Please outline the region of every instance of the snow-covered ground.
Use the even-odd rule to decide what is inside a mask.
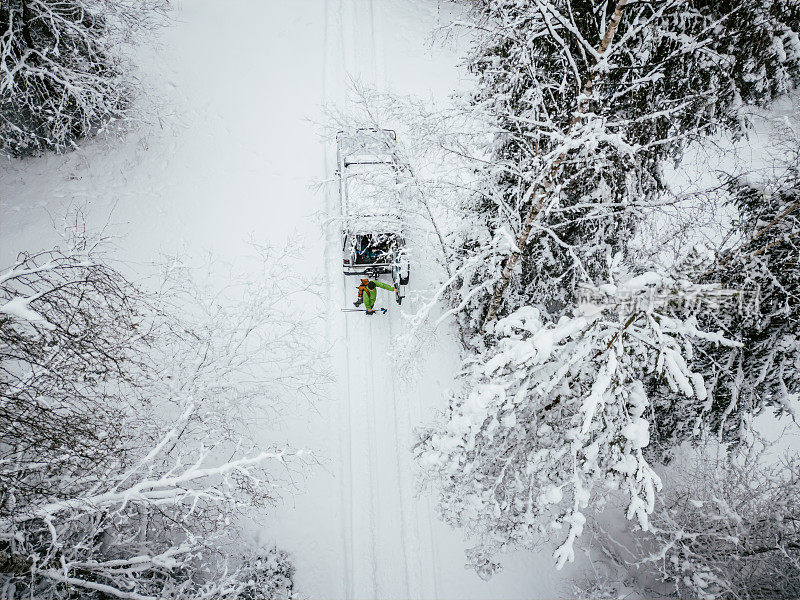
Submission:
[[[411,453],[413,428],[429,420],[439,405],[457,362],[457,345],[443,333],[429,356],[421,357],[420,377],[414,382],[401,382],[394,374],[390,352],[393,338],[404,330],[404,318],[388,292],[378,301],[391,312],[371,318],[339,312],[355,298],[355,279],[341,276],[337,236],[319,225],[339,209],[334,187],[315,192],[312,183],[334,177],[335,149],[320,140],[316,125],[326,103],[346,104],[349,79],[406,94],[442,97],[463,84],[458,47],[429,47],[430,30],[452,18],[454,7],[434,0],[183,0],[169,13],[174,22],[161,33],[159,45],[141,49],[141,76],[151,93],[141,108],[151,121],[120,140],[94,140],[70,154],[3,163],[0,233],[0,260],[6,266],[19,250],[48,247],[64,214],[78,207],[94,227],[106,227],[131,272],[145,277],[159,253],[182,251],[195,256],[208,252],[231,266],[250,252],[248,240],[281,244],[288,240],[297,248],[296,269],[315,283],[319,295],[297,303],[297,312],[324,315],[318,342],[329,349],[336,379],[327,402],[314,408],[300,402],[276,429],[264,432],[265,443],[280,439],[315,450],[321,462],[268,517],[265,530],[251,532],[261,543],[275,542],[295,555],[300,592],[316,598],[542,598],[569,595],[564,572],[554,572],[549,551],[508,556],[503,573],[486,583],[464,568],[463,539],[435,518],[430,498],[417,495]],[[409,289],[426,285],[426,273],[414,271]]]

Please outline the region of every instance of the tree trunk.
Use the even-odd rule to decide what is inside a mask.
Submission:
[[[535,220],[540,213],[556,180],[558,170],[565,157],[566,153],[562,153],[555,160],[548,175],[542,184],[536,184],[536,188],[531,195],[533,203],[525,217],[519,234],[516,240],[516,250],[512,251],[503,270],[501,278],[496,284],[486,317],[481,328],[481,333],[485,333],[488,325],[495,320],[505,292],[510,282],[511,276],[519,258],[524,250]],[[614,12],[598,48],[598,52],[601,56],[609,47],[620,21],[625,6],[629,0],[618,0]],[[582,113],[584,112],[586,100],[590,95],[595,83],[595,71],[591,70],[583,86],[581,95],[583,100],[579,105],[575,116],[570,120],[567,136],[575,124],[580,122]]]
[[[27,48],[32,49],[34,48],[34,46],[30,32],[30,25],[31,15],[27,0],[21,0],[22,11],[21,12],[21,31],[23,40]]]

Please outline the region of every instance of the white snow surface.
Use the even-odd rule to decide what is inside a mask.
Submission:
[[[649,443],[650,439],[649,434],[649,424],[647,420],[641,418],[637,418],[623,428],[623,434],[629,441],[633,448],[640,449],[646,447]]]
[[[264,444],[283,441],[315,451],[321,460],[266,519],[269,527],[248,532],[260,544],[277,544],[294,554],[300,593],[315,598],[549,598],[570,595],[569,570],[555,572],[548,547],[537,555],[519,553],[504,557],[505,570],[488,583],[464,568],[464,540],[435,517],[432,499],[416,493],[411,451],[415,427],[430,420],[441,404],[457,363],[457,344],[443,334],[424,361],[419,380],[407,386],[396,379],[389,354],[393,338],[403,330],[404,318],[388,292],[378,300],[390,313],[372,318],[339,312],[355,298],[355,278],[345,279],[340,272],[339,234],[322,236],[317,215],[335,217],[339,206],[334,187],[320,194],[309,187],[316,180],[333,178],[336,148],[319,140],[313,121],[321,119],[322,104],[346,102],[349,77],[385,90],[443,98],[461,84],[458,48],[429,48],[429,31],[453,18],[453,7],[435,0],[183,0],[172,4],[171,23],[160,35],[159,46],[143,47],[139,60],[150,101],[141,105],[150,122],[119,139],[89,141],[67,155],[3,162],[0,232],[0,263],[8,267],[19,251],[43,249],[58,241],[55,225],[71,209],[79,208],[93,227],[106,227],[131,273],[145,277],[160,253],[211,254],[231,266],[250,251],[248,239],[282,245],[289,237],[298,248],[297,269],[317,282],[320,298],[309,296],[296,310],[325,315],[318,343],[330,348],[337,380],[326,403],[313,408],[300,402],[278,427],[264,432]],[[428,285],[423,267],[413,271],[409,291]],[[402,123],[392,124],[402,137]]]
[[[30,299],[28,298],[16,297],[0,306],[0,312],[20,320],[34,322],[51,330],[54,326],[50,323],[39,313],[31,309],[29,305]]]

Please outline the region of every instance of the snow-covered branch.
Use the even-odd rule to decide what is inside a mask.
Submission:
[[[0,38],[0,91],[3,99],[0,123],[0,143],[4,152],[14,156],[23,156],[45,149],[61,151],[74,144],[77,139],[95,133],[113,121],[125,118],[129,111],[134,90],[137,86],[124,52],[125,47],[130,46],[136,34],[154,27],[166,4],[160,0],[68,0],[57,2],[46,0],[9,0],[0,7],[2,31]]]
[[[770,448],[752,440],[734,452],[710,441],[682,458],[679,463],[666,468],[666,490],[657,500],[648,531],[635,533],[623,546],[619,544],[605,526],[599,523],[593,524],[596,536],[595,542],[607,557],[611,557],[622,578],[635,583],[633,591],[646,595],[669,594],[681,598],[790,598],[800,593],[800,524],[798,518],[800,491],[800,463],[796,454],[790,454],[777,461]]]
[[[565,526],[567,531],[555,553],[557,567],[574,559],[573,543],[582,533],[588,505],[602,504],[610,489],[623,490],[629,499],[625,515],[642,530],[649,529],[649,519],[661,482],[643,454],[649,443],[652,414],[645,383],[653,376],[664,381],[679,394],[704,400],[706,391],[702,376],[690,370],[685,355],[687,348],[706,336],[692,320],[681,321],[668,315],[668,304],[679,300],[680,289],[691,298],[716,297],[716,291],[672,281],[653,274],[594,289],[594,302],[581,305],[572,316],[548,323],[535,307],[523,307],[495,324],[495,344],[477,359],[466,364],[461,393],[454,395],[445,419],[425,432],[416,450],[417,459],[439,490],[443,515],[451,522],[466,527],[491,556],[498,543],[531,548]],[[738,344],[721,336],[713,336],[716,343],[733,346]],[[663,286],[661,294],[653,294],[658,285]]]
[[[22,255],[14,266],[3,272],[0,287],[0,361],[2,409],[0,553],[4,566],[0,579],[3,597],[59,598],[68,590],[82,590],[85,595],[126,598],[190,598],[247,597],[270,590],[273,598],[292,597],[291,566],[284,554],[239,546],[230,550],[243,512],[275,501],[296,470],[313,457],[288,447],[266,445],[253,436],[256,426],[263,441],[265,426],[282,401],[318,398],[327,379],[323,349],[311,349],[306,341],[311,323],[290,314],[286,295],[304,291],[284,273],[283,257],[266,246],[254,246],[259,277],[212,289],[183,261],[172,259],[156,292],[146,291],[126,279],[91,240],[79,237],[63,249]]]

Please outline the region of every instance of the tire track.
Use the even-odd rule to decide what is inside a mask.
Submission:
[[[348,342],[352,334],[347,318],[341,324],[342,314],[337,311],[338,306],[336,286],[341,276],[339,260],[339,232],[334,224],[328,228],[325,250],[326,269],[330,282],[329,295],[332,315],[327,325],[330,333],[333,322],[339,324],[328,339],[338,345],[343,344],[344,348],[336,363],[344,380],[339,382],[340,400],[331,404],[335,417],[331,419],[331,426],[336,429],[330,435],[338,437],[339,480],[338,485],[341,525],[340,529],[343,575],[342,579],[343,597],[349,599],[355,597],[356,567],[359,562],[354,555],[357,542],[355,535],[356,505],[354,498],[354,448],[357,444],[356,433],[353,420],[353,353]],[[325,16],[325,44],[323,98],[325,104],[332,102],[340,103],[345,99],[344,84],[346,69],[346,50],[343,0],[326,0],[324,8]],[[335,218],[341,210],[339,191],[328,188],[326,192],[327,217]],[[325,176],[330,177],[330,167],[333,163],[327,145],[325,151]],[[346,304],[348,285],[342,285],[342,296]]]
[[[377,455],[375,401],[376,403],[374,364],[374,337],[373,326],[374,320],[370,320],[367,325],[369,341],[369,353],[366,359],[369,363],[369,375],[367,383],[368,393],[367,410],[369,417],[368,446],[370,485],[370,536],[372,547],[372,567],[374,598],[382,598],[379,571],[379,542],[377,530],[379,526],[378,518],[381,514],[378,490],[379,478],[377,467]],[[373,314],[372,319],[377,318]]]
[[[346,392],[339,410],[340,419],[344,422],[345,427],[337,427],[340,438],[340,445],[343,449],[340,468],[341,473],[340,492],[342,499],[343,530],[342,536],[344,546],[346,570],[345,593],[348,599],[353,598],[353,584],[355,576],[354,561],[353,555],[355,542],[354,538],[353,513],[354,504],[353,499],[353,472],[352,455],[353,441],[351,387],[350,349],[348,341],[350,337],[348,320],[344,318],[345,340],[345,370]],[[346,302],[346,287],[343,285],[343,293]]]
[[[414,555],[421,559],[421,554],[417,537],[407,514],[407,507],[409,499],[409,490],[408,483],[402,463],[401,456],[409,450],[400,443],[402,438],[400,431],[401,424],[398,412],[397,381],[393,368],[391,372],[392,390],[392,399],[394,444],[400,501],[401,541],[403,548],[403,568],[405,579],[405,587],[407,598],[421,598],[421,592],[418,583],[412,575],[410,567]],[[390,314],[389,325],[389,339],[394,340],[392,324],[396,319]],[[407,428],[411,423],[406,409],[402,427]]]
[[[395,463],[400,504],[400,532],[402,548],[405,598],[423,598],[423,593],[420,578],[423,567],[423,554],[419,536],[419,517],[413,495],[410,467],[410,449],[405,442],[410,441],[411,416],[408,403],[399,398],[397,392],[397,379],[389,357],[392,386],[392,431],[394,443]],[[372,64],[376,84],[384,90],[389,89],[386,72],[383,25],[384,21],[382,7],[387,6],[382,3],[377,7],[375,0],[368,0],[372,48]],[[389,326],[389,341],[394,339],[393,323],[402,322],[402,315],[398,304],[396,318],[394,312],[390,313]],[[403,408],[398,410],[398,401]]]
[[[386,342],[375,341],[376,335],[385,340],[391,340],[402,323],[399,305],[390,309],[386,325],[381,316],[368,317],[355,313],[345,314],[345,356],[347,381],[341,411],[342,424],[346,423],[346,441],[342,437],[342,483],[341,499],[347,519],[344,532],[348,583],[345,587],[347,598],[428,598],[436,596],[435,567],[433,560],[433,540],[422,541],[426,534],[431,535],[430,518],[422,515],[414,495],[410,451],[410,427],[418,417],[420,397],[412,392],[406,400],[395,391],[397,382]],[[343,80],[349,77],[382,90],[388,89],[383,41],[383,26],[387,4],[369,0],[337,0],[337,11],[340,39],[336,51],[340,57]],[[349,304],[348,292],[352,290],[347,277],[343,277],[343,300]],[[390,382],[392,391],[386,394],[382,389]],[[350,96],[350,90],[343,90],[344,99]]]
[[[338,492],[341,547],[341,561],[342,571],[345,575],[342,579],[342,591],[345,598],[352,598],[353,565],[352,556],[352,517],[349,509],[352,505],[351,442],[349,348],[346,347],[344,360],[346,389],[341,402],[330,402],[328,412],[330,416],[330,423],[334,424],[338,438],[336,448],[338,463]],[[332,300],[336,297],[335,285],[338,280],[335,256],[338,245],[333,227],[328,223],[323,258],[326,281],[327,297],[331,299],[325,326],[326,339],[331,346],[335,336],[333,325],[336,321],[335,304]],[[331,81],[337,69],[332,73],[331,57],[337,56],[334,50],[336,35],[332,29],[334,25],[332,18],[332,0],[328,0],[323,5],[324,35],[323,45],[324,51],[322,81],[322,103],[326,106],[331,100]],[[338,203],[334,201],[334,192],[328,187],[325,191],[325,207],[328,218],[333,215]],[[322,179],[327,178],[332,160],[327,143],[323,149]],[[336,14],[341,18],[341,7],[339,2]],[[345,336],[347,336],[347,324],[345,320]]]
[[[347,408],[349,421],[354,424],[350,431],[350,470],[347,484],[350,490],[350,531],[351,547],[353,566],[351,578],[351,598],[379,598],[379,541],[376,531],[377,524],[376,517],[379,511],[376,486],[375,441],[373,436],[374,418],[371,398],[373,391],[371,383],[373,378],[366,373],[371,347],[365,347],[364,337],[371,337],[371,322],[365,322],[363,316],[344,313],[347,335],[344,343],[348,347],[347,358],[348,390],[349,400]],[[347,294],[354,288],[347,277],[343,276],[343,302],[345,306],[351,299]],[[349,323],[353,316],[359,321]]]

